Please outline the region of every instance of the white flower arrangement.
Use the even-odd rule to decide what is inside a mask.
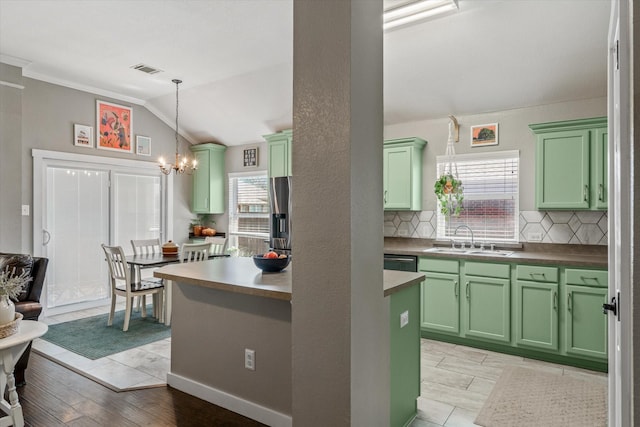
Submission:
[[[6,296],[12,299],[16,299],[23,291],[27,283],[33,279],[27,275],[27,271],[23,271],[20,275],[15,275],[15,269],[11,270],[7,269],[0,272],[0,296]]]

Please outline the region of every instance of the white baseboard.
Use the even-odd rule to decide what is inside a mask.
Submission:
[[[224,408],[273,427],[292,427],[292,416],[281,413],[231,394],[197,382],[170,372],[167,375],[167,384],[172,387],[184,392]]]

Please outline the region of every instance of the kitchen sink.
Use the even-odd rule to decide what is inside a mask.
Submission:
[[[503,250],[497,250],[473,248],[462,248],[440,247],[434,247],[424,250],[424,252],[431,253],[454,254],[474,255],[483,256],[508,256],[514,253],[513,251]]]

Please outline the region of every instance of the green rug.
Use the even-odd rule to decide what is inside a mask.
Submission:
[[[48,331],[42,338],[47,341],[87,358],[94,360],[170,337],[172,332],[170,327],[158,322],[156,318],[150,316],[151,310],[149,305],[146,318],[141,318],[139,311],[134,311],[131,315],[128,332],[122,332],[124,321],[124,310],[116,311],[112,326],[107,326],[108,314],[104,314],[58,324],[50,325]]]

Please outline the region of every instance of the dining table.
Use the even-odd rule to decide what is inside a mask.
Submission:
[[[131,270],[131,277],[136,277],[136,269],[153,268],[161,267],[167,265],[181,262],[181,257],[179,253],[170,255],[159,253],[152,253],[148,254],[143,254],[127,255],[125,258]],[[171,301],[171,281],[163,279],[165,288],[164,297],[164,321],[165,325],[169,326],[171,321],[171,310],[172,306]],[[229,257],[229,254],[209,254],[209,259],[224,257]]]

